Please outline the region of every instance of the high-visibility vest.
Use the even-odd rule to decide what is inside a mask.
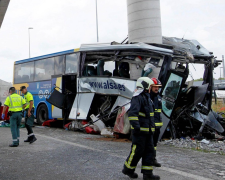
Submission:
[[[14,112],[18,112],[23,110],[22,106],[25,104],[26,104],[26,102],[23,98],[23,97],[15,93],[12,94],[6,98],[6,100],[4,104],[4,105],[9,107],[9,111]]]
[[[26,101],[26,105],[25,109],[28,109],[30,106],[30,101],[35,101],[33,99],[33,95],[29,92],[27,92],[24,96],[24,97]],[[33,106],[34,108],[34,103]]]

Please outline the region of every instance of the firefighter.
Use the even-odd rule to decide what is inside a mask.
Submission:
[[[131,151],[125,162],[122,173],[132,178],[138,178],[138,174],[135,173],[135,169],[140,159],[142,158],[142,166],[141,171],[143,174],[143,180],[159,180],[160,178],[159,176],[153,175],[153,164],[154,154],[153,135],[154,129],[155,131],[154,116],[153,103],[150,98],[150,93],[151,85],[154,84],[150,78],[146,77],[142,77],[137,80],[136,88],[137,87],[135,92],[131,101],[131,105],[130,109],[128,113],[128,117],[131,125],[132,135],[132,142]]]
[[[155,130],[153,137],[154,145],[154,151],[155,149],[154,158],[154,164],[152,164],[156,167],[161,167],[161,166],[160,162],[159,164],[156,158],[157,145],[160,133],[160,129],[163,125],[162,119],[161,116],[162,106],[161,97],[159,95],[159,87],[160,89],[162,85],[160,81],[156,78],[151,78],[151,80],[155,83],[152,86],[150,93],[151,100],[153,101],[155,110],[154,111]]]
[[[20,90],[24,95],[25,101],[26,99],[25,116],[25,126],[27,130],[28,134],[28,138],[25,140],[23,141],[25,142],[29,142],[31,144],[37,140],[37,139],[34,134],[32,128],[34,121],[34,104],[33,95],[29,92],[28,92],[26,87],[25,86],[21,86]]]
[[[16,90],[15,87],[11,87],[9,90],[9,94],[10,94],[6,99],[5,101],[3,110],[2,115],[2,119],[6,118],[5,117],[5,112],[7,107],[9,107],[8,114],[10,117],[10,126],[12,135],[13,143],[8,146],[11,147],[15,147],[19,146],[20,131],[19,130],[22,118],[23,105],[25,107],[26,102],[25,101],[20,95],[16,94]]]

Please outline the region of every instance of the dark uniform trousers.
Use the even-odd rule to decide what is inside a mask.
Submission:
[[[12,115],[10,117],[10,127],[12,135],[13,143],[14,145],[18,145],[19,144],[20,132],[20,126],[22,118],[22,113],[21,111],[19,112],[12,112]]]
[[[160,133],[160,127],[156,127],[155,130],[153,137],[154,145],[154,159],[156,159],[156,154],[158,141]]]
[[[29,118],[28,115],[28,109],[26,109],[25,124],[25,126],[28,132],[28,136],[29,135],[33,133],[32,127],[34,122],[34,115],[33,114],[34,110],[32,108],[31,112],[31,116]]]
[[[131,151],[124,165],[124,169],[125,169],[131,173],[133,173],[140,159],[142,158],[142,165],[141,172],[144,174],[151,174],[153,169],[154,152],[153,139],[153,135],[151,134],[142,134],[142,132],[137,133],[139,134],[133,132],[132,133],[132,140]]]

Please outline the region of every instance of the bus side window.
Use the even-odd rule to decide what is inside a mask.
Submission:
[[[65,56],[58,56],[54,58],[55,61],[54,74],[57,75],[63,74],[63,61]]]
[[[112,74],[115,64],[115,62],[111,61],[107,61],[99,60],[97,66],[97,75],[100,76],[110,76],[108,77],[112,76],[113,72]]]
[[[65,72],[66,74],[73,73],[77,73],[77,65],[78,57],[76,53],[68,55],[66,55],[66,68]]]
[[[14,83],[30,82],[32,82],[34,77],[34,62],[29,62],[27,63],[26,63],[15,65],[14,76]]]
[[[34,80],[36,81],[43,80],[47,80],[51,79],[51,75],[54,75],[54,58],[49,58],[47,59],[35,61],[35,75]]]

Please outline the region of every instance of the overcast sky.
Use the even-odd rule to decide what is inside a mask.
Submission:
[[[61,51],[77,48],[83,43],[96,43],[95,0],[18,0],[11,0],[4,20],[0,32],[0,78],[11,83],[13,76],[13,67],[14,61],[29,58],[28,39],[28,27],[34,28],[31,32],[31,56],[33,57]],[[207,49],[214,52],[214,55],[221,59],[224,53],[225,41],[225,0],[161,0],[162,30],[164,36],[183,38],[184,34],[186,39],[196,39]],[[116,41],[120,42],[128,35],[127,20],[126,0],[98,0],[99,28],[99,36],[100,42],[107,42]],[[196,67],[196,71],[191,66],[193,78],[202,78],[203,67]],[[214,75],[216,79],[220,77],[220,68],[217,68]]]

